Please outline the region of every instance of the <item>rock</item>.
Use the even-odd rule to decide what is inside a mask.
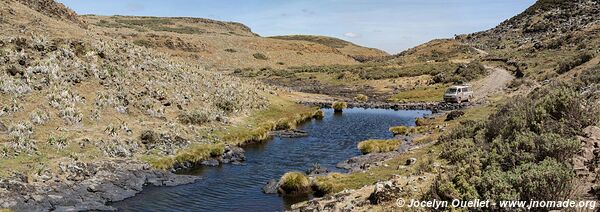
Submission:
[[[325,168],[321,167],[318,163],[316,165],[315,163],[312,167],[305,171],[306,174],[310,176],[323,175],[329,173],[329,171]]]
[[[285,138],[291,138],[304,137],[308,136],[308,133],[305,131],[300,130],[296,129],[291,129],[289,130],[284,130],[274,131],[270,133],[270,135]]]
[[[406,165],[409,166],[415,164],[417,160],[416,158],[410,158],[406,161]]]
[[[262,192],[266,194],[276,194],[278,191],[279,186],[279,182],[277,180],[273,179],[271,180],[264,185],[262,189]]]
[[[208,159],[210,160],[205,160],[201,162],[202,165],[209,166],[219,166],[220,162],[218,160],[214,159]]]
[[[398,199],[400,192],[401,194],[402,189],[393,183],[389,181],[385,181],[387,182],[381,182],[376,184],[374,190],[371,194],[368,199],[372,205],[380,204],[386,202],[394,201]]]
[[[465,114],[464,112],[459,110],[454,110],[456,111],[451,111],[446,117],[445,121],[449,121],[454,120],[464,115]]]
[[[240,164],[241,162],[245,161],[245,154],[244,156],[245,151],[241,148],[236,146],[226,145],[224,149],[224,152],[221,158],[221,162],[224,163]]]

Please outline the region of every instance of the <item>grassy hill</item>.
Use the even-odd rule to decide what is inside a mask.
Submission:
[[[170,169],[173,165],[187,161],[192,163],[218,155],[225,145],[237,145],[250,140],[259,140],[277,124],[289,124],[311,116],[314,110],[294,104],[264,84],[211,71],[196,60],[185,57],[174,57],[167,53],[130,42],[129,38],[100,32],[93,25],[62,5],[53,1],[23,1],[0,1],[1,20],[0,43],[0,145],[0,178],[10,178],[18,174],[37,180],[41,176],[52,176],[61,183],[69,173],[60,170],[59,165],[78,163],[91,164],[102,161],[122,160],[132,162],[148,162],[158,168]],[[258,39],[249,29],[240,24],[219,22],[203,19],[175,18],[171,19],[135,18],[118,17],[113,23],[123,24],[125,30],[153,30],[179,34],[204,33],[190,27],[199,24],[214,27],[217,38],[224,29],[239,38]],[[165,48],[174,47],[178,53],[184,42],[165,45]],[[171,24],[166,22],[188,23],[186,26],[164,28]],[[163,34],[168,40],[172,34]]]
[[[291,39],[276,39],[261,37],[253,32],[247,27],[239,23],[223,22],[206,19],[192,18],[127,17],[123,16],[114,16],[110,17],[89,15],[83,17],[90,25],[92,30],[107,36],[119,37],[140,46],[151,48],[182,58],[198,61],[203,64],[221,69],[245,68],[250,67],[271,67],[275,68],[310,65],[347,64],[358,64],[353,56],[385,56],[386,53],[378,50],[357,46],[344,41],[332,38],[325,38],[329,40],[335,40],[339,43],[348,44],[341,48],[332,47],[322,43]]]

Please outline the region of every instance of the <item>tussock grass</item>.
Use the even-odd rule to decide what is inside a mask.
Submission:
[[[369,100],[369,97],[363,94],[358,94],[355,98],[355,100],[362,102],[365,102]]]
[[[363,141],[358,144],[358,148],[363,154],[376,153],[388,152],[392,151],[397,150],[402,141],[397,140],[393,140],[389,139],[391,140],[369,140]]]
[[[305,194],[310,192],[311,190],[311,183],[309,179],[304,173],[298,172],[288,172],[281,177],[280,182],[280,188],[284,193],[285,194],[292,194],[290,195],[299,194]]]
[[[332,108],[333,108],[335,112],[340,112],[344,110],[342,109],[346,109],[348,105],[346,102],[335,102],[332,104]]]

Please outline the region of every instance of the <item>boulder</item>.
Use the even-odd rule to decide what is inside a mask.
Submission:
[[[318,164],[314,164],[312,167],[305,171],[306,174],[310,176],[321,175],[323,175],[329,173],[329,172],[326,168],[322,167]]]
[[[278,191],[279,186],[279,182],[277,180],[273,179],[272,179],[263,186],[262,191],[263,193],[268,194],[276,194]]]
[[[446,117],[445,121],[451,121],[456,119],[464,115],[465,114],[464,112],[459,110],[454,110],[456,111],[451,111]]]
[[[371,194],[368,199],[370,203],[374,205],[379,204],[386,202],[395,201],[398,199],[400,194],[402,190],[400,187],[393,183],[389,181],[385,181],[387,182],[380,182],[376,184],[374,190]]]

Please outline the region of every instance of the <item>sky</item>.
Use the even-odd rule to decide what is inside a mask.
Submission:
[[[331,36],[350,41],[359,45],[381,49],[390,53],[397,53],[436,38],[451,38],[458,34],[463,34],[486,30],[521,12],[534,3],[536,0],[107,0],[95,1],[73,0],[57,0],[80,14],[180,17],[196,17],[239,22],[248,26],[257,34],[264,36],[306,34]]]

